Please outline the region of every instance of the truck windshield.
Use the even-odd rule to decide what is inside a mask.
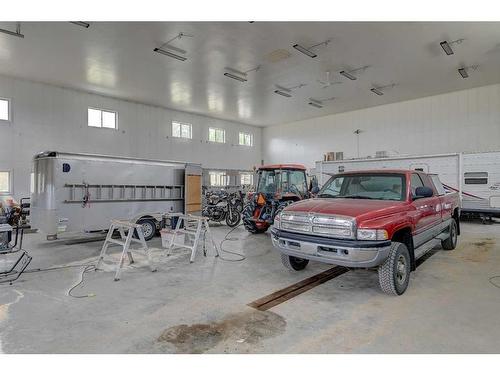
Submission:
[[[304,197],[307,193],[307,183],[304,170],[293,170],[279,169],[277,170],[262,170],[258,172],[259,176],[257,188],[257,192],[269,194],[279,193],[284,194],[289,193],[298,195]]]
[[[363,199],[388,200],[401,201],[405,200],[405,195],[406,187],[404,175],[392,174],[355,174],[351,175],[344,175],[334,176],[328,180],[318,194],[317,197],[322,198],[340,198]]]

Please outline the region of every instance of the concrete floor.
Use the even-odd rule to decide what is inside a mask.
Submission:
[[[269,235],[249,235],[240,227],[230,236],[239,240],[226,242],[223,248],[243,252],[248,259],[241,262],[229,262],[214,258],[211,251],[205,259],[200,252],[194,264],[189,264],[189,254],[182,250],[167,258],[162,255],[159,238],[150,242],[159,271],[153,274],[143,265],[144,258],[136,255],[137,264],[129,267],[123,272],[121,281],[114,283],[112,270],[87,273],[83,287],[74,290],[75,294],[95,294],[94,297],[76,299],[67,295],[68,288],[79,281],[82,267],[26,274],[12,286],[0,284],[0,352],[11,353],[258,353],[500,353],[500,290],[489,282],[489,278],[500,273],[500,224],[485,225],[464,222],[458,248],[452,252],[439,251],[423,263],[412,275],[409,288],[402,297],[385,296],[379,289],[377,275],[374,271],[358,270],[348,272],[264,312],[252,309],[246,304],[330,267],[322,264],[310,264],[305,271],[293,273],[283,268],[277,252],[272,249]],[[66,246],[63,241],[47,243],[39,233],[25,236],[25,246],[33,257],[31,268],[44,268],[59,265],[88,263],[95,259],[100,249],[100,242]],[[213,230],[218,243],[229,229],[221,225]]]

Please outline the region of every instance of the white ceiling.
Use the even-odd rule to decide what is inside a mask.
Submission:
[[[21,23],[24,39],[0,34],[0,73],[170,108],[260,126],[266,126],[363,108],[500,82],[500,23],[461,23],[319,22],[315,23],[273,22],[188,22],[184,23],[172,22],[95,22],[87,29],[65,22]],[[188,59],[183,62],[152,52],[156,48],[179,33],[193,34],[171,44],[186,50]],[[248,82],[242,83],[223,76],[225,66],[244,71],[261,65],[260,71],[248,73]],[[313,59],[291,48],[294,43],[309,46],[331,38],[331,44],[314,49],[319,56]],[[355,82],[338,75],[339,70],[356,68],[370,65]],[[292,99],[273,94],[275,84],[286,87],[303,84],[307,86],[292,91]],[[451,40],[466,39],[459,45],[453,45],[454,55],[446,56],[438,43],[443,40]],[[288,50],[290,57],[277,62],[270,62],[269,53],[279,49]],[[310,97],[317,99],[335,97],[320,110],[307,105]],[[395,87],[379,97],[368,90],[372,87],[395,83]],[[480,65],[467,79],[462,79],[457,71],[460,66]],[[331,80],[343,82],[324,89],[316,80],[325,80],[326,71],[332,71]],[[2,22],[0,28],[16,29],[14,24]]]

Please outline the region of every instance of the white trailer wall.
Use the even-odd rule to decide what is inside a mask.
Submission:
[[[202,164],[204,168],[220,168],[250,170],[255,165],[259,165],[261,158],[261,128],[241,124],[127,101],[0,75],[0,97],[10,98],[12,106],[12,120],[10,124],[0,121],[0,170],[11,170],[13,177],[13,195],[18,199],[24,196],[29,196],[31,161],[34,154],[46,150],[115,155],[153,159],[188,161]],[[87,110],[88,106],[118,111],[118,130],[87,127]],[[192,123],[193,129],[193,140],[171,138],[171,120]],[[208,130],[210,126],[226,129],[226,144],[208,142]],[[240,131],[254,134],[254,147],[238,146],[238,138]]]
[[[265,128],[263,132],[263,158],[266,163],[295,162],[304,164],[309,167],[313,167],[315,161],[323,159],[323,154],[329,151],[344,151],[344,158],[357,157],[357,136],[353,133],[357,128],[362,130],[359,139],[360,157],[375,155],[376,151],[395,151],[396,153],[413,155],[500,150],[500,84],[487,86],[402,102],[280,125]],[[397,95],[397,87],[386,94]],[[335,106],[335,101],[328,105]]]

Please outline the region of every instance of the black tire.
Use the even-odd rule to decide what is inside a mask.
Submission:
[[[156,234],[156,223],[153,219],[143,218],[144,219],[139,219],[136,223],[141,225],[142,226],[145,240],[148,241],[152,239]],[[134,238],[138,238],[137,232],[138,231],[134,230]]]
[[[378,267],[379,284],[383,292],[393,295],[402,295],[406,290],[409,283],[411,267],[410,255],[407,247],[404,243],[396,242],[392,242],[389,255],[385,262]]]
[[[455,219],[453,219],[448,230],[449,232],[449,236],[446,240],[442,240],[441,243],[443,249],[446,250],[454,250],[456,247],[458,239],[458,228],[457,223]]]
[[[241,219],[241,215],[239,211],[235,208],[237,207],[233,207],[230,212],[227,212],[226,217],[226,224],[230,227],[236,227],[239,223]]]
[[[300,271],[305,269],[309,262],[309,260],[307,259],[300,258],[287,255],[282,253],[281,255],[281,259],[284,266],[290,270],[295,271]]]
[[[258,229],[254,221],[250,220],[253,218],[255,207],[253,203],[247,203],[243,209],[242,218],[245,229],[249,232],[253,234],[264,233],[267,229],[268,228],[262,229]]]

